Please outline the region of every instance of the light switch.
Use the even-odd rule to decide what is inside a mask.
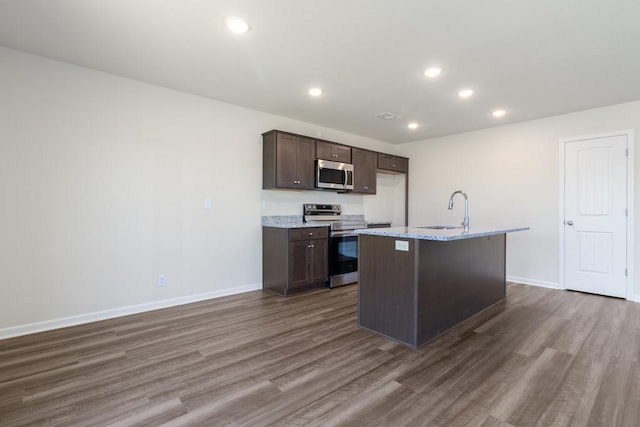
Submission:
[[[211,197],[205,197],[204,202],[204,209],[212,209],[213,205],[213,202]]]
[[[409,251],[409,243],[408,241],[396,240],[395,243],[395,250],[400,251]]]

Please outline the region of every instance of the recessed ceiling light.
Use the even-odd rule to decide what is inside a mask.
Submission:
[[[239,34],[246,33],[250,28],[249,24],[242,18],[238,17],[229,17],[225,19],[225,23],[228,29],[234,33]]]
[[[505,115],[506,113],[506,111],[502,109],[499,109],[494,111],[493,110],[492,115],[495,117],[501,117]]]
[[[458,92],[459,97],[466,98],[467,98],[473,95],[474,91],[471,89],[463,89]]]
[[[407,125],[408,128],[413,130],[418,128],[419,126],[419,124],[415,122],[412,122]]]
[[[308,94],[314,97],[317,97],[322,95],[323,94],[323,90],[319,88],[315,87],[308,89]]]
[[[442,70],[440,67],[431,67],[426,70],[425,69],[424,75],[427,77],[432,78],[436,77],[441,74]]]

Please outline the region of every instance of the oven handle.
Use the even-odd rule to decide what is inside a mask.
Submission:
[[[330,237],[356,237],[359,235],[351,230],[347,230],[345,231],[333,231],[330,233]]]

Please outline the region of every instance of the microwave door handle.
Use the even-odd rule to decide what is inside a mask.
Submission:
[[[348,180],[348,172],[345,168],[345,170],[343,170],[344,174],[344,188],[347,188]]]

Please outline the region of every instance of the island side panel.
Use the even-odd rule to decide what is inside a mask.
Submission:
[[[419,256],[417,345],[421,345],[481,311],[506,298],[506,277],[505,264],[506,234],[490,236],[444,242],[424,240],[420,240]]]
[[[415,305],[415,282],[416,274],[415,270],[417,249],[415,240],[381,236],[359,235],[359,244],[358,322],[360,326],[382,334],[390,338],[415,347],[416,328]],[[396,240],[408,242],[408,251],[396,250],[395,246]]]

